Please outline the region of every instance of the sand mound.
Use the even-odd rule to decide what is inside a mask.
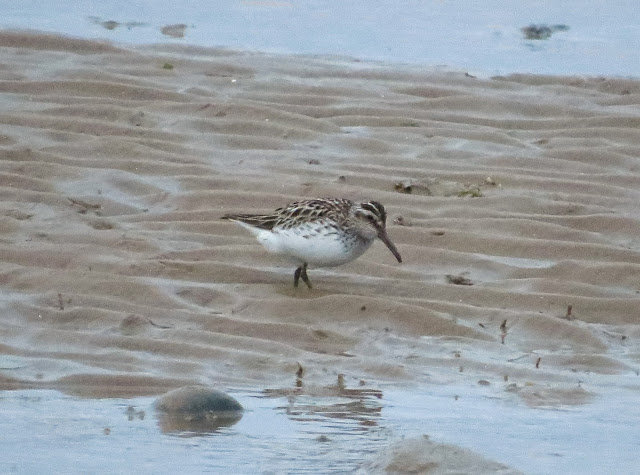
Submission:
[[[412,474],[475,474],[493,474],[514,475],[522,473],[502,464],[488,460],[468,450],[448,444],[437,443],[430,440],[426,437],[401,440],[386,449],[373,460],[368,462],[361,473]]]

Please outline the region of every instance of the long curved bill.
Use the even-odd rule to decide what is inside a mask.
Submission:
[[[378,236],[381,241],[386,245],[391,252],[396,258],[399,263],[402,263],[402,259],[397,249],[390,239],[386,232],[387,231],[383,229],[378,232]]]

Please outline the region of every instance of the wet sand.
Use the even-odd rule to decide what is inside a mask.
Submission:
[[[129,47],[48,35],[0,32],[0,91],[3,109],[0,137],[0,308],[0,381],[3,389],[51,388],[82,396],[109,397],[158,394],[188,384],[254,388],[292,388],[299,362],[303,366],[305,387],[330,388],[343,373],[345,386],[370,388],[465,383],[491,386],[495,393],[531,407],[583,405],[615,388],[639,389],[640,217],[640,81],[621,79],[516,75],[482,79],[454,70],[362,62],[351,58],[286,56],[172,45]],[[264,251],[247,232],[219,217],[228,212],[265,212],[301,198],[326,196],[379,200],[388,208],[388,233],[404,257],[399,265],[380,241],[359,260],[336,269],[309,269],[314,289],[292,288],[293,267]]]

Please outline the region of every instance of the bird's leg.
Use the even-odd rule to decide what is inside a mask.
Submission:
[[[304,264],[301,269],[301,273],[300,275],[302,279],[308,287],[310,290],[312,287],[312,286],[308,277],[307,272],[307,263],[304,263]]]
[[[302,267],[299,267],[295,270],[294,275],[294,287],[296,287],[297,289],[302,269]]]
[[[294,287],[298,287],[300,277],[311,290],[312,286],[308,277],[307,272],[307,263],[304,263],[304,264],[296,269],[294,273]]]

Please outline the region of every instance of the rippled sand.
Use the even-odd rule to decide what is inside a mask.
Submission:
[[[346,387],[481,381],[531,406],[585,404],[616,386],[638,387],[640,275],[640,81],[599,78],[514,76],[482,79],[461,72],[364,62],[338,57],[282,56],[195,47],[155,46],[124,49],[109,44],[44,35],[0,32],[0,246],[1,260],[0,379],[3,388],[48,387],[85,395],[157,394],[181,385],[197,383],[267,388],[291,386],[300,362],[306,382],[322,387],[344,374]],[[388,231],[405,261],[400,265],[379,241],[360,260],[336,269],[309,269],[315,289],[292,288],[293,267],[264,251],[250,235],[232,223],[218,219],[226,212],[266,212],[301,197],[375,198],[386,205],[389,215]]]

